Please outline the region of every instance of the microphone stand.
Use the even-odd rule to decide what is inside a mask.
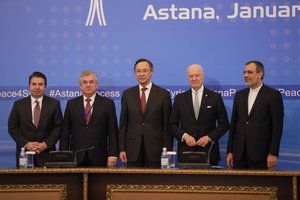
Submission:
[[[213,141],[212,140],[207,154],[207,164],[209,167],[210,169],[210,154],[213,146],[215,142]]]

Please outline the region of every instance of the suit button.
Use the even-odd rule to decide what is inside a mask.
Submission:
[[[146,123],[142,123],[142,126],[146,125],[144,124]]]
[[[246,122],[246,124],[249,124],[249,122]]]

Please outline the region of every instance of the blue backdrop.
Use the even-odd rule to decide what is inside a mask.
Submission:
[[[133,68],[134,62],[142,56],[154,62],[154,71],[153,82],[170,90],[172,97],[189,88],[185,70],[189,64],[200,63],[206,72],[205,85],[221,93],[224,99],[229,117],[231,114],[232,102],[235,92],[244,87],[243,70],[246,61],[256,59],[264,63],[266,70],[265,83],[276,88],[283,94],[285,110],[284,129],[281,145],[278,169],[295,170],[300,169],[300,126],[298,122],[300,117],[300,1],[262,1],[254,0],[234,1],[184,0],[56,0],[26,0],[22,1],[0,0],[0,56],[1,71],[0,78],[0,168],[15,167],[14,153],[16,145],[7,132],[7,121],[13,102],[18,99],[29,95],[28,86],[28,77],[35,69],[44,72],[48,78],[47,94],[60,100],[63,111],[67,100],[79,95],[78,78],[80,72],[87,69],[95,71],[100,79],[100,94],[115,100],[118,117],[120,112],[120,98],[124,89],[136,84]],[[222,161],[223,166],[227,139],[227,134],[221,139]]]

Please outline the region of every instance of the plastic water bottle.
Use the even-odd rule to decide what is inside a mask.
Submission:
[[[19,167],[20,169],[24,169],[27,168],[27,156],[25,152],[25,148],[23,147],[22,146],[21,151],[19,157]]]
[[[168,169],[168,167],[169,163],[167,155],[167,149],[165,146],[162,151],[161,158],[161,169]]]

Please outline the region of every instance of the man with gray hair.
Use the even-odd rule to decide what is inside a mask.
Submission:
[[[80,75],[79,85],[83,95],[68,101],[67,104],[64,116],[63,126],[60,144],[60,150],[67,150],[78,151],[77,155],[76,158],[79,166],[85,167],[94,166],[101,166],[114,167],[117,161],[118,151],[117,133],[118,133],[116,113],[115,112],[115,106],[113,100],[101,96],[97,94],[98,84],[98,79],[96,74],[91,71],[83,71]],[[85,151],[80,151],[86,149]]]
[[[178,161],[182,162],[182,153],[186,151],[199,151],[208,153],[210,146],[214,143],[212,147],[209,159],[211,165],[218,165],[220,158],[219,144],[218,140],[225,134],[229,127],[229,123],[227,113],[222,99],[220,94],[211,90],[210,90],[203,86],[204,74],[202,67],[196,63],[188,67],[187,74],[191,89],[183,93],[177,95],[175,99],[172,111],[170,116],[168,129],[178,141]]]

